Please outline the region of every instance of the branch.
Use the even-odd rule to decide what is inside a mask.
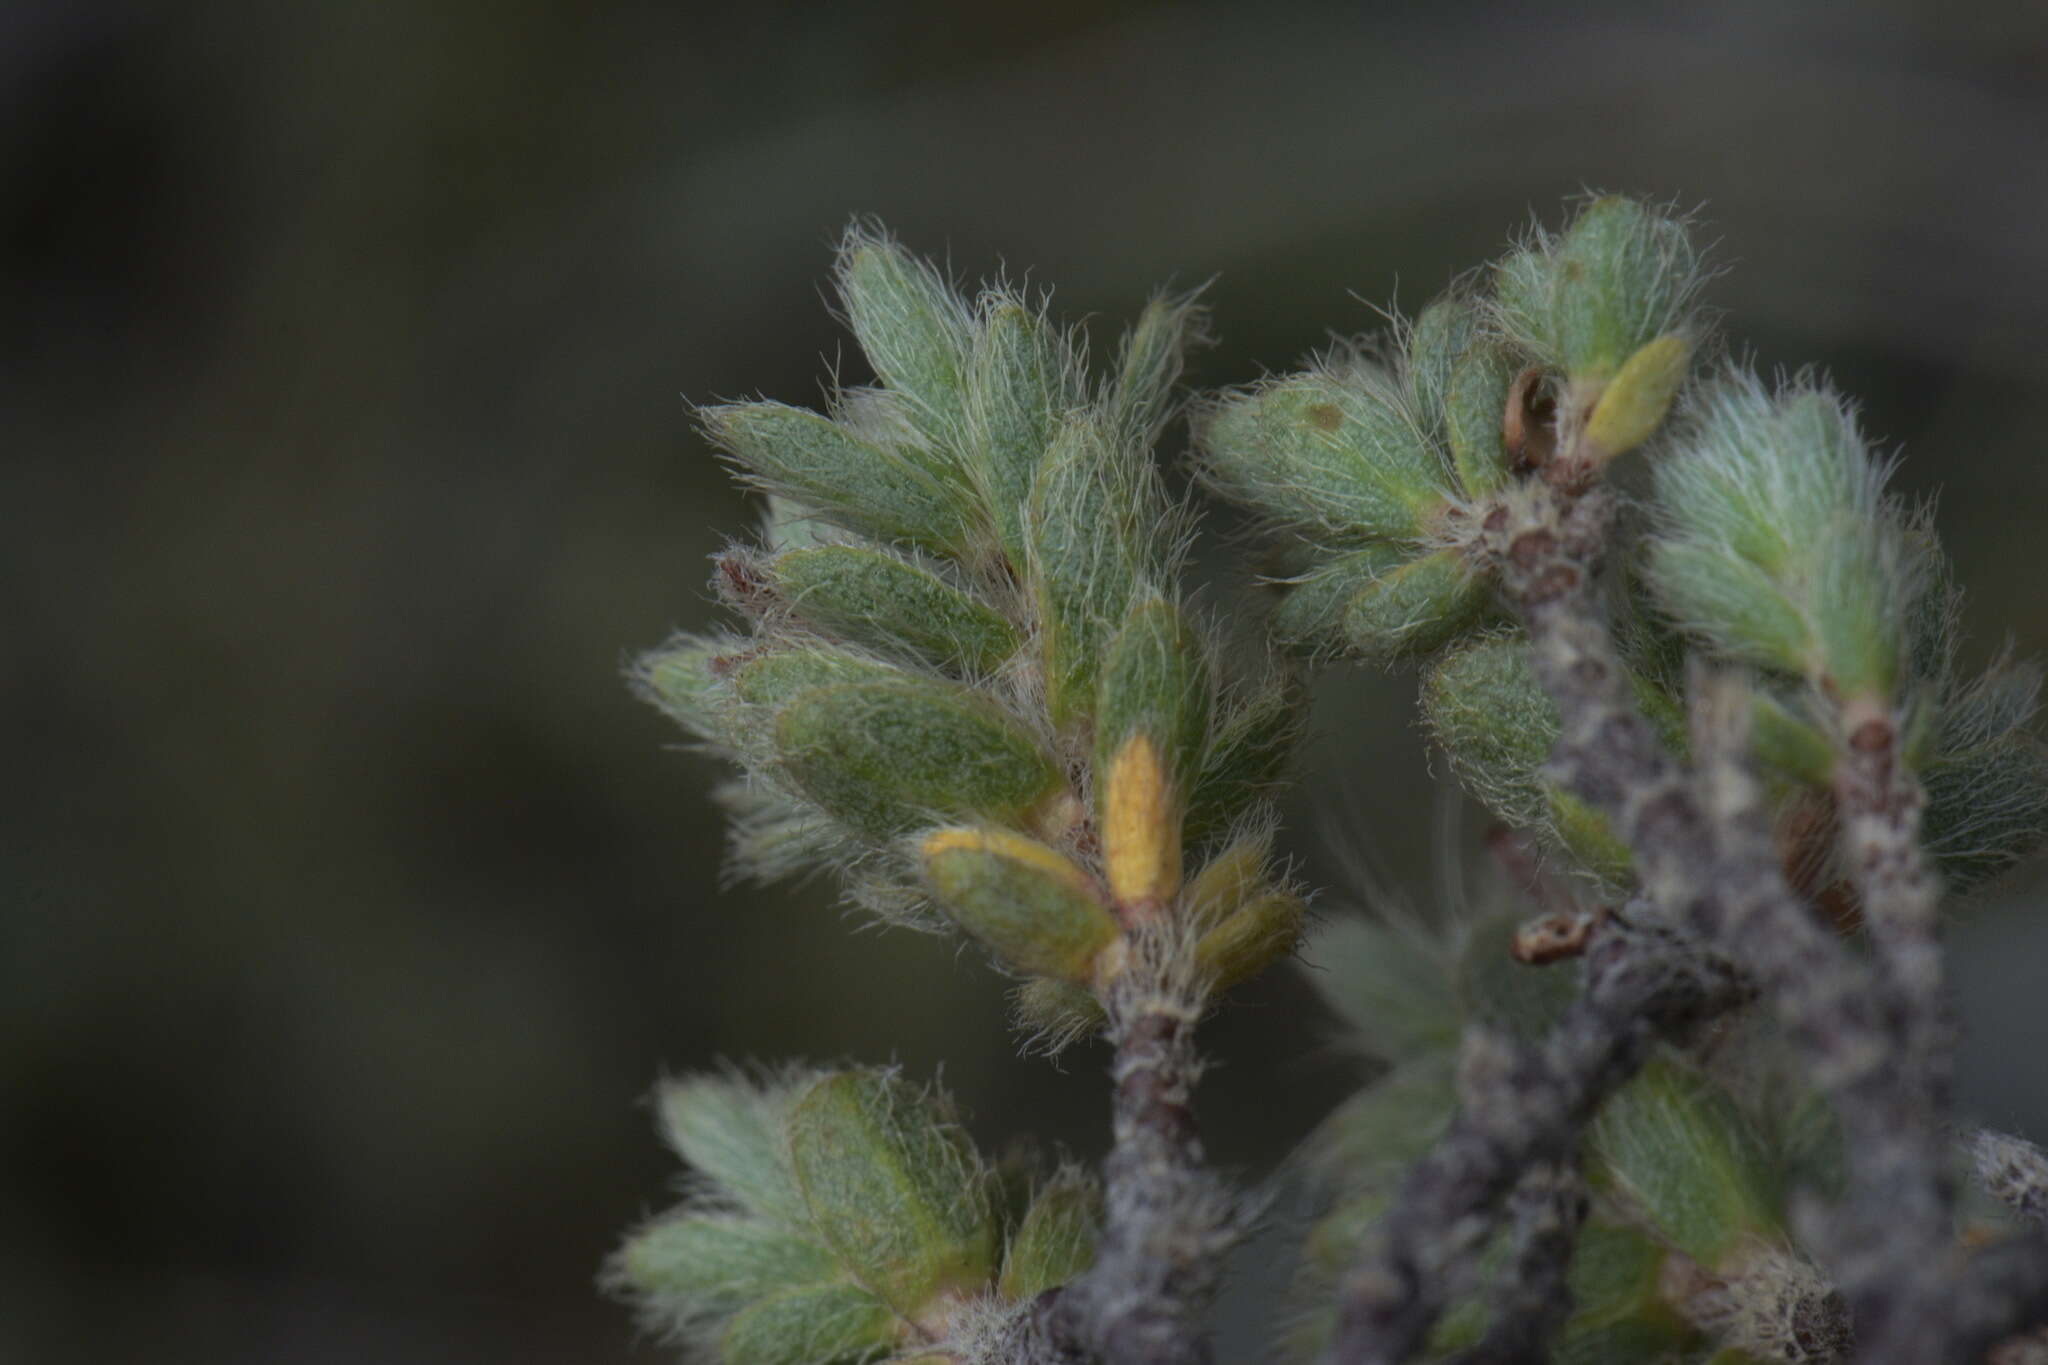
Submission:
[[[1983,1189],[2038,1228],[2048,1230],[2048,1152],[2019,1137],[1983,1129],[1974,1134],[1968,1147],[1977,1180]]]
[[[1589,1207],[1583,1177],[1575,1162],[1536,1167],[1526,1174],[1510,1199],[1514,1217],[1514,1258],[1494,1303],[1490,1325],[1480,1343],[1454,1358],[1454,1365],[1542,1365],[1549,1340],[1570,1316],[1574,1305],[1567,1279],[1576,1239]]]
[[[1204,992],[1181,978],[1168,926],[1134,939],[1131,963],[1109,990],[1114,1146],[1103,1164],[1107,1216],[1094,1263],[1079,1279],[1046,1294],[1020,1319],[1003,1356],[1019,1365],[1069,1365],[1073,1362],[1103,1362],[1107,1365],[1209,1365],[1212,1355],[1203,1320],[1217,1289],[1224,1254],[1237,1238],[1240,1222],[1234,1203],[1207,1169],[1191,1106],[1201,1066],[1193,1044]]]
[[[1454,1285],[1462,1282],[1494,1227],[1500,1200],[1535,1166],[1573,1166],[1580,1135],[1600,1103],[1635,1074],[1658,1037],[1678,1037],[1746,997],[1736,974],[1674,933],[1636,927],[1617,915],[1595,928],[1586,953],[1586,986],[1540,1048],[1484,1033],[1469,1035],[1460,1077],[1461,1109],[1448,1132],[1407,1173],[1380,1228],[1376,1250],[1356,1272],[1343,1307],[1330,1358],[1339,1365],[1397,1365],[1422,1348]],[[1561,1275],[1576,1227],[1553,1240]]]
[[[2048,1237],[2034,1232],[2006,1239],[1977,1253],[1954,1284],[1950,1311],[1954,1325],[1954,1356],[1958,1360],[1978,1360],[1989,1347],[2048,1321]]]
[[[1898,989],[1882,992],[1846,947],[1821,927],[1783,880],[1758,784],[1747,766],[1744,709],[1729,698],[1702,706],[1697,791],[1690,789],[1634,708],[1592,590],[1612,511],[1604,490],[1535,483],[1484,521],[1482,545],[1527,624],[1536,673],[1559,709],[1562,727],[1552,770],[1567,786],[1607,815],[1634,853],[1645,892],[1673,923],[1726,952],[1756,976],[1842,1118],[1851,1165],[1833,1266],[1856,1319],[1862,1359],[1870,1363],[1946,1360],[1965,1325],[1954,1282],[1939,1091],[1923,1082],[1921,1066],[1898,1067],[1900,1033],[1891,998],[1939,991],[1939,964],[1923,904],[1927,884],[1893,856],[1917,808],[1890,783],[1877,786],[1863,838],[1884,851],[1871,881],[1895,926],[1886,949]]]
[[[1924,792],[1901,758],[1899,729],[1888,715],[1875,715],[1854,724],[1837,770],[1835,787],[1848,874],[1859,895],[1873,952],[1871,990],[1894,1041],[1891,1073],[1869,1084],[1874,1116],[1890,1117],[1876,1142],[1851,1142],[1852,1193],[1833,1241],[1838,1274],[1854,1308],[1866,1360],[1910,1361],[1940,1358],[1962,1327],[1953,1295],[1953,1182],[1949,1171],[1950,1019],[1938,933],[1939,885],[1920,846]]]
[[[1851,705],[1843,716],[1850,733],[1834,782],[1848,874],[1856,888],[1882,980],[1899,1015],[1897,1023],[1913,1056],[1935,1073],[1923,1079],[1945,1090],[1949,1034],[1938,928],[1940,885],[1923,851],[1920,836],[1926,797],[1921,785],[1904,761],[1901,729],[1892,715]]]

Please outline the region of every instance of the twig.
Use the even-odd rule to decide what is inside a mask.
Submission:
[[[1895,1071],[1901,1030],[1855,957],[1818,925],[1783,880],[1755,780],[1742,757],[1746,744],[1739,711],[1708,720],[1696,794],[1677,778],[1677,769],[1628,702],[1623,676],[1591,591],[1610,515],[1606,493],[1531,483],[1523,496],[1502,505],[1484,523],[1485,544],[1528,628],[1537,675],[1559,708],[1563,728],[1552,770],[1566,785],[1608,815],[1635,855],[1645,891],[1670,916],[1753,971],[1807,1059],[1813,1079],[1833,1096],[1847,1135],[1851,1179],[1831,1260],[1857,1322],[1861,1358],[1869,1363],[1946,1360],[1962,1322],[1949,1292],[1953,1239],[1947,1222],[1941,1110],[1918,1065]],[[1901,951],[1900,979],[1924,990],[1929,968],[1919,956]],[[1886,865],[1902,896],[1913,883],[1906,869]],[[1895,792],[1888,807],[1895,841],[1900,819]]]
[[[1986,1129],[1974,1133],[1968,1146],[1977,1181],[1985,1191],[2041,1229],[2048,1230],[2048,1152],[2019,1137]]]
[[[1539,1048],[1483,1032],[1469,1036],[1460,1082],[1461,1109],[1448,1132],[1408,1171],[1381,1226],[1375,1251],[1353,1276],[1330,1356],[1342,1365],[1396,1365],[1419,1351],[1457,1284],[1493,1229],[1500,1201],[1533,1166],[1572,1164],[1583,1128],[1602,1101],[1635,1073],[1658,1037],[1676,1037],[1746,997],[1741,983],[1725,964],[1701,954],[1678,935],[1615,917],[1597,927],[1586,951],[1586,987]],[[1571,1237],[1552,1241],[1562,1267],[1569,1259]]]
[[[1587,1213],[1588,1201],[1583,1179],[1576,1161],[1532,1168],[1512,1194],[1514,1258],[1496,1292],[1490,1323],[1480,1343],[1454,1357],[1455,1365],[1542,1365],[1549,1340],[1570,1316],[1574,1304],[1567,1280],[1576,1239]]]
[[[1834,782],[1848,875],[1858,894],[1877,963],[1910,1056],[1932,1072],[1922,1079],[1945,1092],[1949,1035],[1938,927],[1940,885],[1921,846],[1921,824],[1927,798],[1918,780],[1903,760],[1901,727],[1892,715],[1852,706],[1843,719],[1850,729]]]
[[[1105,1225],[1093,1266],[1074,1282],[1046,1294],[1021,1320],[1005,1356],[1021,1365],[1098,1361],[1106,1365],[1207,1365],[1213,1357],[1203,1321],[1217,1289],[1224,1254],[1237,1237],[1240,1222],[1231,1199],[1207,1169],[1191,1106],[1201,1067],[1193,1039],[1203,1005],[1200,990],[1179,979],[1169,928],[1137,939],[1130,964],[1109,993],[1114,1144],[1104,1163]]]
[[[2048,1238],[2037,1232],[2007,1239],[1977,1252],[1953,1285],[1950,1311],[1953,1324],[1954,1360],[1978,1360],[1989,1347],[2048,1321]]]

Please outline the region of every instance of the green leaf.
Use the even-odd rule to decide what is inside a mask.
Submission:
[[[1097,956],[1119,934],[1119,926],[1087,873],[1055,849],[1020,835],[997,829],[956,827],[931,831],[920,840],[920,857],[928,885],[946,913],[1010,967],[1021,972],[1082,982],[1092,977]]]
[[[1588,870],[1611,885],[1627,885],[1628,857],[1601,815],[1571,793],[1559,791],[1543,773],[1560,730],[1557,712],[1529,665],[1527,639],[1517,631],[1480,636],[1451,650],[1425,675],[1422,696],[1424,718],[1437,742],[1445,748],[1461,781],[1508,825],[1539,834],[1550,846],[1564,848]],[[1628,679],[1636,705],[1667,745],[1682,754],[1685,746],[1684,717],[1676,703],[1656,682],[1631,670]]]
[[[1674,334],[1659,337],[1636,350],[1606,386],[1590,416],[1583,437],[1598,459],[1609,459],[1629,451],[1647,439],[1662,422],[1686,376],[1692,349],[1688,338]]]
[[[1442,429],[1447,421],[1454,371],[1480,334],[1481,314],[1476,302],[1461,292],[1454,292],[1437,299],[1422,311],[1408,332],[1406,374],[1411,402],[1423,425],[1432,432]]]
[[[1599,1330],[1648,1316],[1652,1321],[1666,1316],[1659,1291],[1659,1274],[1667,1252],[1642,1230],[1595,1215],[1584,1224],[1573,1253],[1568,1282],[1575,1301],[1575,1310],[1561,1333],[1561,1338],[1590,1337]]]
[[[1628,887],[1635,883],[1633,853],[1614,831],[1606,816],[1570,791],[1545,781],[1542,786],[1552,828],[1558,841],[1584,869],[1609,887]]]
[[[1012,994],[1015,1027],[1029,1035],[1031,1046],[1055,1055],[1083,1037],[1098,1033],[1106,1022],[1106,1012],[1091,990],[1072,982],[1051,978],[1035,978],[1022,984]]]
[[[1286,680],[1273,680],[1246,694],[1224,701],[1211,725],[1209,741],[1194,779],[1183,827],[1183,838],[1191,847],[1228,830],[1234,821],[1257,801],[1272,796],[1282,784],[1304,721],[1299,688]]]
[[[1328,1183],[1347,1189],[1384,1189],[1414,1160],[1429,1150],[1449,1124],[1457,1108],[1454,1054],[1447,1050],[1422,1053],[1398,1065],[1352,1095],[1322,1122],[1303,1153],[1309,1167]],[[1331,1269],[1346,1268],[1365,1228],[1339,1216],[1315,1240],[1330,1251]]]
[[[1268,623],[1271,636],[1281,647],[1314,657],[1344,654],[1352,644],[1345,627],[1348,610],[1354,596],[1397,572],[1414,557],[1412,548],[1375,542],[1364,547],[1326,559],[1294,577],[1271,580],[1281,593]]]
[[[1121,344],[1116,379],[1109,395],[1109,406],[1116,428],[1141,445],[1151,446],[1172,412],[1175,385],[1181,375],[1187,349],[1203,340],[1204,312],[1195,301],[1199,290],[1180,294],[1159,294],[1149,300],[1135,325],[1126,334]]]
[[[1452,372],[1446,398],[1446,432],[1452,461],[1465,494],[1474,499],[1489,497],[1503,488],[1509,473],[1504,427],[1508,395],[1520,367],[1505,348],[1490,340],[1480,340],[1463,355]]]
[[[1806,785],[1824,788],[1831,786],[1838,754],[1832,741],[1809,721],[1761,689],[1752,689],[1750,700],[1750,734],[1752,751],[1761,763]]]
[[[1075,418],[1065,424],[1035,482],[1027,525],[1029,585],[1039,612],[1048,706],[1057,724],[1066,729],[1083,722],[1093,710],[1095,673],[1110,639],[1120,627],[1142,580],[1167,581],[1169,516],[1150,466],[1125,448],[1095,418]]]
[[[802,691],[781,710],[775,725],[776,747],[785,768],[798,787],[828,813],[875,837],[887,837],[922,823],[929,815],[976,815],[1016,823],[1063,784],[1060,770],[1025,729],[995,705],[964,687],[934,682],[844,684]]]
[[[650,1316],[677,1325],[709,1315],[735,1312],[754,1301],[795,1288],[823,1283],[836,1277],[839,1267],[825,1249],[777,1227],[730,1214],[694,1213],[664,1218],[641,1228],[627,1241],[614,1262],[616,1276],[642,1300]]]
[[[690,733],[713,744],[727,744],[734,695],[726,679],[723,661],[745,645],[734,638],[680,635],[660,649],[642,656],[635,664],[632,675],[637,691]]]
[[[801,504],[783,496],[771,494],[767,499],[767,509],[762,521],[761,543],[773,554],[839,542],[830,531],[829,524],[807,511]]]
[[[796,1096],[813,1078],[807,1073],[758,1083],[733,1075],[707,1075],[663,1083],[656,1096],[662,1131],[669,1146],[723,1196],[750,1213],[787,1228],[802,1228],[807,1217],[788,1156],[782,1128]]]
[[[1176,784],[1183,784],[1198,766],[1206,742],[1213,690],[1205,642],[1174,605],[1156,596],[1135,603],[1108,648],[1098,675],[1096,713],[1096,771],[1105,774],[1131,735],[1143,734],[1156,743]]]
[[[1304,950],[1304,959],[1319,969],[1313,977],[1319,994],[1350,1028],[1355,1045],[1373,1056],[1397,1063],[1423,1054],[1451,1052],[1458,1044],[1465,1020],[1455,993],[1455,971],[1449,947],[1412,926],[1349,915],[1330,918],[1318,927]]]
[[[942,1293],[980,1290],[994,1273],[997,1233],[984,1173],[970,1143],[931,1101],[888,1072],[865,1070],[830,1075],[813,1086],[796,1106],[789,1123],[790,1148],[803,1194],[822,1240],[860,1283],[898,1312],[914,1319],[931,1300]]]
[[[967,455],[1011,563],[1022,566],[1027,554],[1024,523],[1033,483],[1068,412],[1081,402],[1078,366],[1065,341],[1038,312],[1013,297],[1001,294],[986,304],[987,314],[976,336],[969,372],[969,415],[973,436]]]
[[[887,551],[846,546],[825,546],[785,553],[768,566],[776,588],[801,619],[830,634],[879,648],[906,650],[931,664],[957,672],[976,674],[994,671],[1020,644],[1016,631],[1000,614],[933,573]]]
[[[910,681],[915,677],[902,669],[867,656],[832,647],[798,641],[774,647],[748,655],[727,656],[732,693],[748,706],[776,709],[810,689],[853,683],[880,683]]]
[[[1870,453],[1847,406],[1833,393],[1802,380],[1773,396],[1754,375],[1733,371],[1707,387],[1691,405],[1682,439],[1654,465],[1658,522],[1648,565],[1648,581],[1675,622],[1728,658],[1790,673],[1839,698],[1898,699],[1910,626],[1923,616],[1930,557],[1916,548],[1904,513],[1883,493],[1884,468]]]
[[[975,518],[958,485],[948,481],[945,470],[913,447],[867,441],[819,414],[781,404],[765,402],[708,407],[698,413],[707,436],[748,470],[763,487],[797,500],[823,519],[884,541],[913,544],[942,554],[958,556],[973,543]]]
[[[1204,930],[1217,926],[1265,889],[1273,830],[1262,827],[1247,834],[1212,856],[1189,884],[1183,902],[1188,923]]]
[[[1074,1167],[1062,1168],[1036,1192],[1034,1199],[1008,1245],[997,1291],[1011,1302],[1024,1302],[1072,1280],[1092,1265],[1103,1216],[1102,1189],[1094,1179]]]
[[[1242,393],[1212,411],[1198,434],[1205,469],[1219,493],[1278,522],[1341,542],[1363,539],[1414,540],[1422,535],[1449,499],[1446,472],[1431,440],[1392,378],[1361,360],[1336,370],[1309,372]]]
[[[1804,678],[1820,661],[1809,621],[1769,572],[1754,562],[1729,556],[1721,547],[1687,542],[1654,543],[1649,573],[1654,587],[1687,630],[1709,639],[1726,658]]]
[[[935,440],[957,448],[965,428],[966,375],[974,322],[965,304],[936,270],[881,233],[856,224],[843,241],[837,265],[837,287],[847,319],[877,377],[909,403],[918,427]]]
[[[874,1358],[895,1347],[898,1321],[887,1305],[857,1286],[841,1284],[794,1289],[762,1301],[733,1318],[719,1344],[719,1356],[724,1365],[849,1365]]]
[[[1199,937],[1194,954],[1197,971],[1213,992],[1221,993],[1254,976],[1293,950],[1300,940],[1307,913],[1305,904],[1291,893],[1275,890],[1249,900]]]
[[[1425,675],[1422,692],[1423,715],[1433,737],[1446,750],[1461,781],[1505,822],[1520,829],[1540,825],[1544,815],[1544,800],[1536,778],[1559,734],[1558,714],[1528,664],[1526,639],[1516,632],[1481,636],[1446,653]]]
[[[1667,1060],[1658,1060],[1607,1102],[1592,1129],[1595,1150],[1609,1178],[1652,1222],[1660,1234],[1702,1266],[1713,1270],[1723,1257],[1748,1242],[1781,1238],[1780,1189],[1767,1152],[1737,1108],[1724,1096]]]
[[[1489,583],[1474,573],[1462,550],[1451,548],[1425,555],[1358,587],[1349,597],[1341,618],[1341,628],[1353,654],[1368,661],[1385,663],[1435,653],[1480,623],[1492,601]]]
[[[1579,1330],[1566,1329],[1550,1356],[1553,1365],[1642,1365],[1646,1362],[1690,1359],[1682,1351],[1697,1338],[1677,1318],[1665,1312]],[[1734,1361],[1723,1361],[1717,1356],[1713,1365],[1734,1365]]]

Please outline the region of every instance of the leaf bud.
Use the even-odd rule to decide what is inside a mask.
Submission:
[[[1213,991],[1221,992],[1255,975],[1276,960],[1292,951],[1300,939],[1307,911],[1301,899],[1281,890],[1271,890],[1244,903],[1198,939],[1194,950],[1197,969]]]
[[[1189,781],[1199,765],[1207,735],[1212,686],[1203,641],[1171,603],[1155,598],[1136,604],[1111,643],[1099,672],[1096,711],[1096,792],[1103,859],[1111,893],[1121,906],[1161,905],[1177,893],[1181,871],[1182,827]]]
[[[1200,927],[1214,926],[1245,904],[1264,884],[1271,843],[1271,830],[1260,830],[1234,842],[1215,855],[1189,883],[1184,896],[1185,912],[1190,922]]]
[[[1602,391],[1582,436],[1592,459],[1597,463],[1619,456],[1647,440],[1662,422],[1686,376],[1691,354],[1690,341],[1681,334],[1668,334],[1651,341],[1633,353]]]
[[[1100,1030],[1106,1022],[1106,1011],[1092,991],[1075,983],[1041,976],[1025,982],[1012,995],[1015,1025],[1032,1036],[1035,1044],[1050,1053],[1057,1053],[1071,1043]]]

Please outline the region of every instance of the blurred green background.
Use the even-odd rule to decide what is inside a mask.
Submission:
[[[1208,281],[1222,343],[1198,358],[1197,383],[1240,382],[1431,293],[1582,186],[1701,202],[1733,270],[1713,294],[1763,366],[1821,363],[1865,400],[1869,429],[1907,452],[1902,485],[1931,496],[1973,602],[1975,649],[2048,650],[2042,567],[2048,397],[2048,10],[2030,3],[1508,5],[838,5],[16,1],[0,8],[0,690],[9,720],[0,828],[0,1359],[27,1361],[655,1361],[592,1283],[600,1257],[673,1179],[640,1102],[657,1075],[727,1057],[892,1058],[946,1076],[989,1143],[1027,1127],[1090,1154],[1102,1145],[1100,1055],[1012,1060],[997,980],[951,943],[843,923],[827,889],[723,886],[713,772],[619,681],[628,655],[709,618],[705,556],[755,517],[689,428],[685,398],[815,399],[829,362],[860,375],[819,294],[832,240],[850,215],[869,212],[970,280],[1005,265],[1057,287],[1056,308],[1109,330],[1158,283]],[[1332,906],[1368,872],[1429,900],[1444,802],[1411,715],[1412,680],[1348,673],[1325,680],[1292,839]],[[1266,1173],[1349,1077],[1298,974],[1280,974],[1219,1020],[1203,1111],[1217,1158]],[[1960,926],[1965,1106],[1991,1121],[2048,1136],[2038,1008],[2048,927],[2023,875]]]

